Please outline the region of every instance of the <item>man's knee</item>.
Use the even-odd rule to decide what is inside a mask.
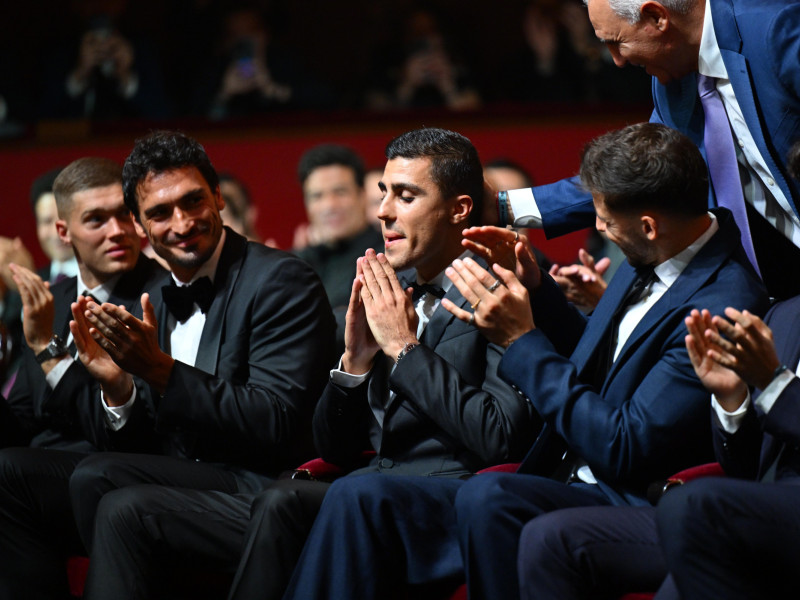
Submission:
[[[88,456],[79,463],[72,474],[69,481],[70,494],[74,502],[78,502],[88,494],[95,495],[99,489],[109,490],[114,488],[114,475],[118,462],[113,454],[97,453]]]
[[[486,473],[468,479],[457,492],[455,499],[455,509],[459,522],[470,523],[476,523],[484,522],[491,513],[493,509],[500,505],[500,501],[508,497],[503,483],[510,474],[502,473]]]
[[[95,527],[97,531],[109,532],[113,537],[118,537],[127,532],[138,532],[143,529],[142,524],[144,516],[148,513],[147,507],[149,495],[147,487],[126,487],[109,492],[102,497],[98,505],[95,520]]]
[[[720,510],[728,495],[723,489],[725,480],[718,478],[702,478],[672,489],[659,502],[656,514],[657,525],[660,537],[669,545],[677,544],[683,546],[693,537],[697,535],[706,527],[711,525],[707,518],[708,514],[713,514]],[[712,507],[712,512],[708,512],[707,507]]]

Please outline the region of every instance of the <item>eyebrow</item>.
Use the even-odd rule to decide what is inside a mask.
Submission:
[[[161,208],[167,205],[179,204],[185,200],[195,197],[204,195],[204,191],[202,187],[199,187],[188,191],[177,199],[178,200],[161,202],[151,207],[144,211],[144,216],[149,216]]]
[[[404,183],[393,183],[391,187],[393,192],[398,195],[402,193],[403,191],[407,191],[415,195],[420,195],[424,193],[424,189],[418,186],[411,183]]]

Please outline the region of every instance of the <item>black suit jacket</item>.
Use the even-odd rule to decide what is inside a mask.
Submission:
[[[226,238],[214,278],[215,297],[207,314],[194,367],[176,360],[163,396],[143,384],[137,385],[139,395],[127,424],[113,436],[127,450],[152,451],[238,467],[272,476],[313,456],[310,434],[310,417],[334,360],[334,320],[320,279],[304,261],[285,252],[250,242],[226,227]],[[162,349],[169,352],[170,318],[159,287],[152,295]],[[162,283],[169,284],[169,274]]]
[[[455,476],[476,471],[489,465],[520,460],[538,432],[540,421],[530,402],[502,381],[496,371],[504,349],[489,342],[473,327],[457,319],[440,305],[433,314],[421,337],[421,345],[408,353],[390,374],[390,363],[382,353],[377,354],[369,379],[355,388],[345,388],[329,382],[314,414],[314,438],[321,457],[330,462],[348,467],[356,464],[363,451],[372,449],[378,451],[368,466],[355,472],[380,472],[399,475],[432,475]],[[388,386],[396,395],[386,404],[382,431],[368,403],[368,394],[379,394]],[[469,304],[453,285],[445,296],[463,309]]]
[[[800,478],[800,393],[800,380],[795,379],[784,390],[766,415],[751,401],[745,419],[735,434],[728,434],[722,428],[713,411],[715,447],[717,458],[729,475],[752,479],[762,477],[783,450],[776,479]],[[773,305],[764,320],[773,331],[778,358],[794,372],[800,360],[800,296]]]
[[[7,402],[0,410],[7,413],[3,421],[0,446],[25,445],[83,451],[110,448],[104,413],[100,404],[99,386],[79,361],[73,362],[54,389],[50,388],[32,350],[25,345],[21,365]],[[154,261],[141,254],[133,270],[122,275],[112,291],[109,301],[131,310],[138,305],[142,293],[150,289],[154,282],[164,275],[164,270]],[[77,296],[77,277],[72,277],[50,288],[54,298],[54,332],[65,341],[69,334],[70,306]]]

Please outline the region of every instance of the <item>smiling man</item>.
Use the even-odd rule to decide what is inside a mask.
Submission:
[[[800,52],[800,4],[792,0],[585,0],[596,35],[606,43],[618,67],[629,63],[645,68],[653,77],[654,110],[650,121],[666,124],[685,134],[700,148],[710,170],[708,205],[730,208],[743,235],[743,245],[772,297],[785,298],[800,294],[800,186],[787,172],[785,158],[793,142],[800,137],[800,74],[797,57]],[[576,177],[548,185],[499,193],[500,224],[544,228],[548,238],[591,226],[595,217],[591,199]]]
[[[52,226],[62,242],[75,251],[79,274],[50,287],[36,273],[19,266],[11,267],[23,301],[26,345],[23,362],[0,419],[0,446],[31,446],[0,450],[0,595],[5,597],[62,598],[66,595],[65,555],[80,550],[69,507],[68,480],[76,464],[90,452],[114,447],[110,438],[110,424],[101,405],[98,387],[70,344],[70,305],[83,294],[132,308],[142,292],[164,273],[161,268],[140,253],[140,240],[132,217],[123,200],[121,165],[106,158],[84,157],[69,164],[53,182],[58,218]]]
[[[105,552],[106,544],[120,542],[114,524],[119,515],[142,511],[154,522],[161,516],[178,513],[194,525],[185,537],[167,536],[181,556],[201,551],[196,537],[214,526],[207,507],[191,500],[193,490],[215,490],[229,494],[259,491],[283,470],[290,468],[314,454],[308,432],[313,409],[333,361],[333,318],[319,279],[305,263],[287,253],[250,242],[222,225],[220,210],[224,207],[215,170],[200,143],[179,133],[157,132],[137,141],[123,168],[125,201],[145,231],[152,247],[173,269],[162,288],[141,297],[142,319],[122,307],[85,299],[73,306],[73,331],[82,361],[101,384],[104,402],[114,417],[115,436],[137,445],[140,450],[165,454],[101,453],[82,461],[69,481],[76,523],[91,559],[86,591],[88,597],[124,597],[143,592],[176,554],[160,555],[158,541],[138,561],[127,562],[124,551]]]

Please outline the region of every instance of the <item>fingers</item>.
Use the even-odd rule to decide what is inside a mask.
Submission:
[[[608,270],[611,265],[611,258],[605,257],[595,263],[595,271],[598,275],[602,276]]]
[[[441,302],[441,306],[451,313],[457,318],[462,321],[469,324],[473,324],[474,313],[468,311],[457,306],[451,301],[445,298]]]
[[[593,256],[584,249],[580,247],[578,257],[581,264],[582,264],[591,270],[595,271],[595,261]]]
[[[143,293],[140,300],[143,311],[143,320],[144,324],[157,330],[157,321],[154,307],[150,300],[148,293]],[[124,311],[124,318],[121,319],[123,323],[130,327],[134,326],[137,319],[132,315],[126,311]]]
[[[374,298],[378,296],[388,297],[389,296],[405,296],[405,291],[401,285],[394,270],[383,253],[376,253],[373,249],[368,249],[361,263],[363,275],[363,283],[369,290],[370,296]]]
[[[116,315],[121,313],[115,305],[106,303],[101,306],[90,299],[86,301],[84,315],[93,329],[89,329],[92,336],[102,347],[111,353],[110,344],[116,348],[123,345],[129,336],[129,329]]]
[[[458,259],[453,262],[451,267],[446,270],[446,274],[453,282],[464,297],[474,309],[483,299],[492,294],[488,289],[495,283],[496,278],[472,259],[467,258],[463,260]]]

